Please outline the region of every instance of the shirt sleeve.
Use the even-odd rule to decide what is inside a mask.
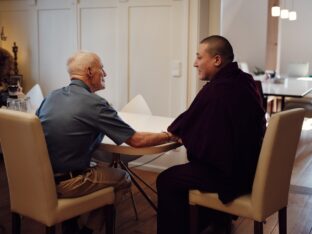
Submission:
[[[103,99],[99,104],[97,108],[98,110],[97,127],[106,135],[118,145],[122,144],[123,143],[129,139],[135,132],[135,130],[122,120],[118,115],[117,111],[110,106],[107,101]]]

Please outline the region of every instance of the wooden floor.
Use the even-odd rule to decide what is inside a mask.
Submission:
[[[288,216],[287,223],[288,234],[312,234],[312,130],[301,133],[303,134],[299,145],[291,182],[291,187],[289,197]],[[139,215],[139,220],[135,220],[134,212],[129,198],[127,198],[117,206],[117,234],[156,234],[156,214],[138,191],[134,187],[133,191]],[[4,167],[2,158],[0,161],[0,227],[1,225],[0,234],[11,233],[10,230],[11,221],[9,205],[9,196]],[[253,233],[253,221],[246,219],[240,218],[233,223],[233,234],[249,234]],[[22,222],[22,234],[36,234],[44,233],[44,227],[32,220],[24,218]],[[264,226],[264,234],[278,234],[278,230],[277,215],[275,214],[269,218]],[[148,183],[155,187],[156,173],[148,172],[140,170],[136,170],[138,174],[142,176]],[[158,198],[151,192],[148,192],[154,201]],[[58,233],[60,233],[60,228],[58,227]]]

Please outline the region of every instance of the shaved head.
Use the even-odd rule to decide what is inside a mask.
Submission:
[[[207,54],[208,52],[211,56],[220,55],[223,59],[224,61],[228,62],[232,62],[234,58],[233,49],[231,45],[227,39],[221,36],[217,35],[212,35],[202,40],[200,43],[203,44],[209,45],[207,48]]]

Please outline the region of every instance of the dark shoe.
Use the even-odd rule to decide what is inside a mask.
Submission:
[[[231,224],[228,225],[230,226],[225,225],[224,227],[224,225],[216,224],[211,224],[207,226],[200,234],[227,234],[231,233]]]
[[[62,234],[77,234],[79,231],[79,227],[77,222],[77,218],[73,218],[68,220],[67,220],[62,223]]]
[[[210,209],[203,207],[202,206],[199,210],[199,227],[200,233],[207,234],[221,234],[226,233],[226,234],[230,233],[231,228],[232,216],[226,213]]]
[[[79,232],[79,234],[92,234],[93,232],[94,231],[84,226]]]

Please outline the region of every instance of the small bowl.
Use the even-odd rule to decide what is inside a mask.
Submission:
[[[284,78],[275,78],[273,81],[273,83],[278,84],[283,84],[285,80]]]

